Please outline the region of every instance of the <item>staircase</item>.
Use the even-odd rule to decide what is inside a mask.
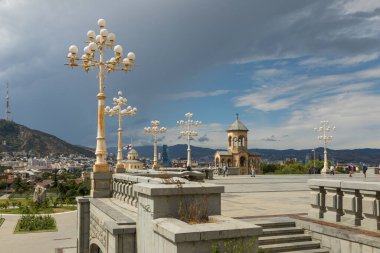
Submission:
[[[321,249],[319,241],[312,240],[311,236],[304,233],[304,230],[296,227],[295,222],[289,221],[258,221],[254,224],[261,226],[263,229],[263,235],[260,236],[258,240],[259,242],[259,248],[264,252],[269,253],[276,252],[299,253],[329,253],[329,250],[325,249]]]

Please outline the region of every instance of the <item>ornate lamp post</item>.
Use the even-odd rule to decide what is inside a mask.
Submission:
[[[329,122],[329,121],[324,120],[326,121],[321,121],[321,126],[318,128],[314,128],[314,131],[323,133],[323,135],[318,136],[318,140],[320,140],[324,142],[324,166],[321,172],[322,173],[324,174],[328,172],[329,168],[328,170],[327,150],[327,144],[330,140],[331,142],[333,138],[332,136],[327,136],[327,133],[331,131],[335,131],[336,129],[336,127],[330,127]]]
[[[151,127],[145,127],[144,130],[147,133],[149,133],[153,134],[154,138],[154,161],[153,168],[156,169],[159,167],[157,160],[157,137],[158,133],[164,133],[168,130],[164,127],[159,128],[160,124],[160,121],[156,120],[152,120],[154,121],[151,121]]]
[[[182,136],[187,136],[188,141],[187,158],[187,164],[188,168],[190,166],[191,168],[191,154],[190,143],[191,137],[197,136],[199,134],[195,131],[191,131],[190,128],[191,126],[195,126],[197,127],[201,125],[201,121],[194,121],[190,118],[192,118],[194,114],[189,112],[185,114],[185,116],[187,120],[185,121],[181,120],[176,122],[179,127],[183,126],[187,127],[187,131],[181,131],[180,134]]]
[[[78,50],[77,46],[73,45],[69,47],[69,53],[67,57],[70,63],[64,64],[72,67],[77,66],[81,67],[87,72],[92,68],[98,68],[99,85],[98,104],[97,144],[95,153],[96,157],[96,161],[93,168],[91,196],[96,197],[103,197],[108,196],[110,191],[109,182],[110,175],[109,171],[109,167],[106,161],[107,153],[105,135],[104,112],[104,103],[106,97],[104,93],[104,73],[105,69],[109,73],[112,71],[120,70],[127,71],[134,65],[135,55],[133,52],[128,53],[126,58],[122,59],[123,53],[123,48],[119,45],[114,46],[116,37],[114,33],[109,33],[105,27],[106,23],[104,19],[98,19],[98,25],[101,33],[98,35],[93,31],[91,30],[87,32],[88,39],[86,42],[88,45],[84,47],[84,54],[79,57],[77,56]],[[108,61],[104,59],[104,52],[106,47],[113,49],[115,56]],[[99,58],[95,59],[96,52],[99,52]],[[103,182],[98,184],[94,182],[98,180]],[[95,189],[97,184],[101,188]],[[106,174],[109,174],[109,178],[107,178]]]
[[[122,108],[127,105],[127,99],[121,96],[123,95],[121,91],[119,91],[118,94],[119,98],[115,97],[113,99],[114,108],[110,108],[110,106],[105,107],[105,114],[109,115],[110,116],[117,116],[118,118],[118,152],[117,157],[116,172],[119,173],[124,171],[124,167],[122,163],[123,156],[122,153],[122,118],[126,116],[132,116],[136,115],[137,111],[137,109],[138,108],[129,106],[124,109]]]

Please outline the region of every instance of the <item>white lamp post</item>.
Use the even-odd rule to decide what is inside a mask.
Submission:
[[[153,134],[154,138],[154,161],[153,168],[156,169],[160,166],[158,166],[157,157],[157,135],[160,133],[164,133],[168,130],[164,127],[159,128],[160,124],[160,121],[156,120],[152,120],[154,121],[151,121],[151,127],[145,127],[144,130],[147,133],[149,133]]]
[[[201,121],[194,121],[190,118],[192,118],[194,114],[189,112],[185,114],[185,116],[187,120],[185,121],[181,120],[176,122],[179,127],[184,126],[188,127],[187,128],[187,131],[181,131],[180,134],[182,136],[187,136],[188,141],[187,158],[187,166],[190,167],[191,167],[191,154],[190,143],[191,137],[197,136],[199,134],[195,131],[191,131],[190,128],[191,126],[195,126],[197,127],[201,125]]]
[[[117,173],[122,172],[124,171],[124,167],[122,163],[123,156],[122,153],[122,118],[126,116],[132,116],[136,115],[137,111],[137,109],[138,108],[129,106],[127,108],[127,100],[126,98],[122,97],[122,93],[120,90],[118,93],[119,98],[115,97],[113,99],[113,103],[114,105],[111,109],[110,106],[105,107],[105,114],[109,115],[110,116],[117,116],[118,118],[118,151],[117,158],[116,171]],[[126,107],[124,110],[122,107]]]
[[[314,128],[314,131],[323,133],[323,135],[318,136],[318,140],[320,140],[324,142],[324,166],[320,173],[324,174],[326,173],[330,170],[328,168],[327,151],[327,144],[330,140],[331,142],[333,138],[332,136],[327,136],[327,133],[331,131],[335,131],[336,129],[336,127],[330,127],[329,122],[329,121],[324,120],[326,121],[321,121],[321,126],[318,128]]]
[[[127,58],[122,59],[123,53],[123,48],[119,45],[114,46],[116,36],[105,28],[106,23],[104,19],[98,19],[98,25],[100,30],[98,35],[93,31],[91,30],[86,33],[88,38],[86,42],[88,45],[84,47],[84,55],[77,57],[78,47],[74,45],[69,47],[69,53],[67,57],[70,63],[64,64],[72,67],[77,66],[81,67],[87,72],[92,68],[98,68],[99,85],[98,104],[98,116],[96,152],[95,150],[96,160],[93,170],[93,180],[103,181],[104,182],[97,185],[102,185],[102,189],[91,189],[91,196],[101,196],[106,195],[107,183],[103,176],[95,176],[96,173],[109,173],[109,167],[106,161],[107,153],[105,135],[104,112],[104,103],[106,97],[104,93],[104,71],[109,72],[119,70],[128,71],[132,65],[134,67],[135,54],[131,52],[127,54]],[[106,47],[113,49],[115,56],[107,61],[104,58],[104,51]],[[99,52],[99,59],[95,59],[96,52]],[[94,192],[98,192],[95,195]]]

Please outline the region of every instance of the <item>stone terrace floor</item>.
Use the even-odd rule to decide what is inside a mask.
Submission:
[[[215,176],[215,180],[209,180],[208,182],[225,186],[225,192],[222,196],[222,214],[226,216],[244,218],[258,218],[264,216],[307,213],[309,206],[309,190],[307,184],[307,179],[318,178],[363,181],[364,179],[362,174],[358,174],[350,178],[346,175],[258,175],[253,178],[249,176],[227,176],[229,177]],[[12,234],[18,218],[16,215],[6,215],[2,216],[7,219],[0,228],[0,252],[15,253],[33,252],[44,253],[72,253],[76,252],[76,212],[52,215],[57,219],[58,232],[23,234]],[[366,181],[380,181],[380,175],[367,175]],[[56,251],[57,247],[62,250]]]
[[[364,181],[376,181],[380,182],[380,175],[368,175],[365,180],[363,175],[359,173],[350,178],[347,174],[329,175],[256,175],[256,177],[251,177],[247,175],[243,176],[232,176],[226,177],[220,176],[216,176],[214,180],[209,181],[213,183],[225,186],[225,192],[222,196],[222,214],[226,216],[235,217],[251,217],[277,215],[290,214],[298,214],[307,213],[309,209],[309,198],[310,192],[307,183],[307,179],[326,179],[341,180]]]

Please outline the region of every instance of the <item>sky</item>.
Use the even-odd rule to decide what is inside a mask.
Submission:
[[[336,127],[330,147],[334,149],[380,148],[380,0],[289,0],[285,1],[271,0],[206,0],[108,1],[86,0],[78,1],[0,0],[0,113],[1,119],[5,117],[6,82],[9,81],[12,119],[16,122],[54,135],[70,143],[94,147],[96,142],[98,78],[96,68],[86,73],[81,69],[64,66],[69,45],[76,44],[82,53],[88,29],[98,32],[97,20],[104,17],[108,31],[116,34],[116,43],[123,46],[124,52],[133,51],[136,55],[136,65],[131,72],[113,71],[105,80],[106,105],[110,105],[119,90],[123,92],[130,105],[138,108],[138,115],[123,119],[124,144],[132,142],[135,146],[152,144],[152,137],[143,132],[143,128],[150,125],[150,120],[161,120],[161,125],[168,128],[168,132],[160,137],[160,144],[185,144],[187,140],[179,137],[179,128],[176,124],[188,112],[194,113],[194,120],[201,120],[203,124],[195,129],[199,135],[192,140],[192,145],[213,148],[227,148],[226,128],[238,117],[249,129],[249,148],[306,149],[322,145],[313,129],[320,126],[320,120],[329,120],[331,125]],[[106,138],[108,147],[117,145],[117,118],[106,117]],[[112,57],[112,52],[107,52],[107,58]]]

